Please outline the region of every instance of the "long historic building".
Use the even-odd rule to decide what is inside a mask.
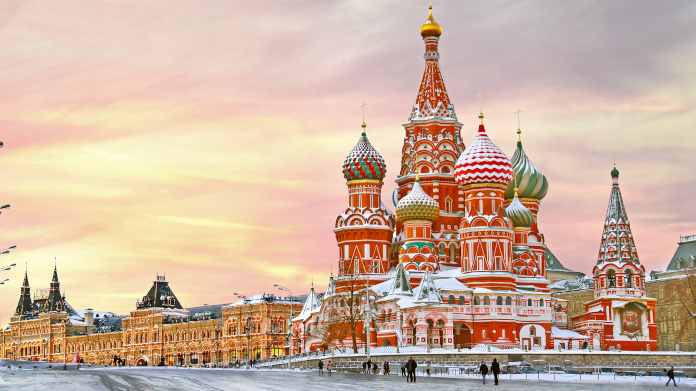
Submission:
[[[393,199],[397,213],[390,212],[381,201],[381,192],[387,164],[367,139],[365,123],[358,143],[345,160],[343,170],[349,193],[348,208],[337,218],[335,230],[339,251],[339,275],[332,279],[322,302],[310,295],[301,314],[294,320],[292,344],[293,352],[343,346],[356,347],[369,343],[374,346],[407,345],[450,348],[487,344],[530,348],[551,348],[556,345],[579,347],[588,337],[566,330],[565,300],[552,299],[546,274],[546,247],[537,222],[537,214],[548,187],[548,180],[532,163],[523,148],[519,128],[517,147],[510,160],[492,141],[484,125],[482,112],[475,137],[469,147],[465,146],[462,128],[448,94],[440,68],[438,43],[443,29],[433,19],[432,10],[420,32],[425,44],[425,66],[419,90],[404,130],[401,164]],[[351,325],[342,331],[333,326],[339,323]]]
[[[164,277],[158,275],[151,288],[128,316],[118,316],[112,313],[89,310],[77,312],[69,305],[60,291],[57,269],[54,270],[49,293],[32,298],[26,273],[17,307],[8,329],[1,332],[0,356],[5,359],[24,360],[37,360],[61,363],[77,361],[99,364],[152,365],[211,365],[280,356],[288,353],[288,321],[302,310],[302,303],[295,298],[283,298],[268,294],[257,295],[229,305],[214,305],[184,309]]]

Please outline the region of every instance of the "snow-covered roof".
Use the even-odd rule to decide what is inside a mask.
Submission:
[[[558,328],[559,327],[552,326],[551,335],[552,338],[567,339],[588,339],[589,337],[576,332],[571,330],[566,330]]]
[[[425,304],[435,303],[442,304],[442,299],[439,293],[439,291],[433,280],[431,273],[428,271],[426,271],[421,280],[421,282],[414,292],[415,302]]]
[[[395,276],[392,281],[391,287],[387,295],[404,295],[408,296],[413,295],[413,290],[411,287],[408,274],[404,267],[403,263],[400,262],[396,268],[396,272]]]
[[[313,287],[312,287],[303,307],[301,312],[297,317],[293,319],[293,321],[298,320],[304,321],[310,317],[314,311],[320,309],[321,307]]]

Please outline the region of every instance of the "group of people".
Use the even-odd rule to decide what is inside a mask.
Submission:
[[[330,375],[331,377],[332,367],[332,362],[329,358],[326,364],[326,369],[329,377]],[[319,374],[320,376],[324,376],[323,375],[324,364],[322,360],[319,360],[318,364]]]
[[[499,378],[500,368],[499,364],[496,358],[494,358],[490,369],[493,374],[495,382],[495,385],[498,385]],[[484,360],[482,360],[480,368],[480,372],[482,376],[483,384],[486,384],[486,376],[489,371],[489,369]]]

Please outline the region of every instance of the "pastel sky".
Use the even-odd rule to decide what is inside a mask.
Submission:
[[[26,1],[4,0],[0,5],[0,129],[1,204],[13,205],[0,216],[1,248],[18,245],[12,253],[0,256],[0,266],[15,262],[22,266],[0,275],[11,280],[0,288],[0,316],[4,323],[15,307],[26,261],[32,290],[49,286],[55,256],[62,285],[72,306],[127,313],[148,290],[157,273],[164,273],[184,306],[233,302],[234,294],[279,293],[272,284],[286,285],[297,294],[307,293],[312,278],[322,291],[338,256],[333,230],[336,215],[347,205],[347,191],[340,166],[360,136],[361,102],[367,102],[368,137],[386,159],[388,172],[383,194],[391,194],[400,162],[403,128],[417,93],[423,69],[423,43],[418,30],[427,17],[427,1],[204,1],[170,0],[131,1],[101,0]],[[696,4],[690,1],[435,1],[433,14],[444,30],[440,43],[442,71],[468,146],[473,140],[479,105],[477,94],[483,90],[486,127],[491,138],[510,157],[515,147],[517,122],[514,111],[520,108],[524,147],[532,160],[549,178],[550,190],[541,207],[539,224],[551,249],[566,266],[589,274],[596,259],[611,184],[610,173],[615,153],[620,183],[641,260],[648,271],[667,266],[681,235],[696,234],[696,131]]]

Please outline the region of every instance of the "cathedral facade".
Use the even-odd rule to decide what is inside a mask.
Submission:
[[[496,146],[485,129],[482,112],[475,137],[468,147],[440,70],[438,45],[442,30],[433,17],[431,12],[421,31],[425,46],[425,67],[417,97],[404,128],[402,155],[396,189],[392,197],[396,208],[393,214],[382,202],[381,192],[387,164],[367,139],[365,123],[358,143],[345,160],[343,170],[349,192],[348,208],[338,216],[334,230],[339,248],[338,276],[332,276],[323,301],[307,301],[300,316],[294,319],[292,346],[294,352],[344,346],[409,346],[435,347],[450,349],[470,347],[480,344],[525,348],[581,347],[588,337],[567,330],[566,301],[552,298],[546,273],[546,247],[537,223],[537,215],[548,188],[548,180],[532,163],[523,148],[519,128],[517,147],[510,159]],[[338,331],[335,323],[347,323],[351,326]]]

